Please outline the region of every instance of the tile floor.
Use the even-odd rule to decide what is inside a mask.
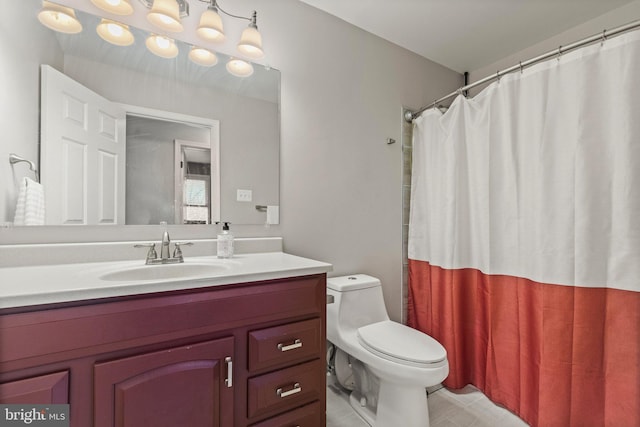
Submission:
[[[524,427],[528,425],[514,414],[490,401],[486,396],[473,386],[469,385],[460,390],[452,391],[442,388],[430,394],[428,399],[431,427]],[[367,423],[349,406],[347,394],[332,385],[327,385],[327,427],[368,427]]]

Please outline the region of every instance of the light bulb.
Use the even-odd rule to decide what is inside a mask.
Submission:
[[[91,0],[92,3],[97,7],[105,11],[118,15],[131,15],[133,12],[133,8],[128,0]]]
[[[180,20],[179,6],[176,0],[154,0],[152,7],[147,16],[148,21],[159,28],[172,32],[178,32],[183,31],[183,26]]]
[[[217,64],[218,60],[217,56],[212,52],[206,49],[193,45],[189,53],[189,58],[195,63],[199,65],[208,67],[213,66]]]
[[[241,59],[236,58],[232,58],[227,62],[226,67],[227,71],[233,75],[239,77],[247,77],[253,74],[253,66],[248,62]]]
[[[100,37],[108,42],[118,46],[128,46],[134,43],[134,37],[127,25],[119,23],[118,22],[103,18],[98,26],[96,30]]]
[[[156,55],[168,59],[173,58],[178,55],[178,48],[174,40],[164,36],[154,34],[149,36],[146,40],[145,44],[150,51]]]
[[[38,14],[38,18],[41,23],[52,30],[69,34],[75,34],[82,31],[82,26],[80,22],[77,18],[73,9],[43,0],[42,4],[43,4],[42,8]]]
[[[113,23],[109,23],[107,26],[107,31],[112,35],[116,37],[121,37],[124,32],[123,27],[119,25]]]

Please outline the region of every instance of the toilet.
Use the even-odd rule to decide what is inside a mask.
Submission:
[[[362,274],[327,278],[327,294],[333,297],[334,302],[327,305],[327,339],[332,346],[334,369],[340,383],[345,389],[351,389],[350,404],[370,425],[378,427],[429,427],[429,419],[426,395],[426,387],[437,385],[447,377],[449,370],[446,351],[442,345],[430,336],[389,319],[383,300],[381,282],[376,278]]]

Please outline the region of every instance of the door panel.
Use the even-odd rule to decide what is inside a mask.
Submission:
[[[69,403],[69,371],[64,371],[0,384],[0,404],[65,404]]]
[[[40,68],[42,73],[41,104],[41,179],[45,189],[46,225],[73,224],[124,224],[125,216],[126,116],[124,111],[118,106],[65,75],[49,66],[44,65]],[[109,157],[109,167],[103,162]]]
[[[226,358],[233,355],[233,337],[221,339],[144,354],[95,365],[95,427],[136,427],[140,426],[171,427],[179,426],[208,427],[229,426],[233,425],[233,389],[224,384],[228,374]]]

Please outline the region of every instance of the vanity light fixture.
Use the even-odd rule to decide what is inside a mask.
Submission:
[[[147,17],[148,21],[157,27],[166,31],[173,32],[179,32],[183,31],[183,26],[180,17],[180,8],[177,0],[154,0],[150,11],[148,12]]]
[[[212,52],[207,49],[196,46],[192,46],[188,56],[190,60],[199,65],[209,67],[213,66],[217,64],[218,60],[217,56]]]
[[[216,0],[199,0],[210,4],[208,8],[201,16],[199,25],[196,32],[203,40],[221,42],[225,38],[221,19],[218,11],[232,18],[248,20],[249,24],[247,28],[242,33],[240,41],[237,46],[238,50],[243,56],[253,59],[259,59],[265,56],[262,47],[262,38],[257,27],[257,12],[253,11],[251,17],[245,17],[232,14],[227,12],[221,8]]]
[[[198,0],[208,4],[207,9],[201,14],[196,33],[202,39],[209,42],[223,42],[225,38],[222,20],[220,13],[235,19],[243,19],[249,21],[249,25],[243,32],[237,47],[242,56],[251,59],[260,59],[264,57],[264,52],[262,46],[262,38],[257,26],[257,12],[253,11],[250,17],[234,15],[222,9],[219,5],[217,0]],[[189,3],[185,0],[138,0],[150,10],[147,15],[148,20],[157,27],[170,32],[178,32],[183,30],[181,18],[189,15]],[[118,1],[116,0],[91,0],[95,1]]]
[[[146,38],[146,45],[149,50],[156,55],[167,59],[175,58],[178,54],[178,48],[174,40],[162,35],[153,34]]]
[[[254,71],[253,66],[248,62],[238,58],[232,58],[227,62],[226,67],[227,71],[231,74],[238,77],[247,77],[252,75]]]
[[[82,31],[82,26],[80,22],[76,17],[74,9],[56,4],[46,0],[43,0],[42,4],[42,8],[38,14],[39,21],[45,26],[55,31],[68,34],[75,34]]]
[[[211,1],[206,11],[202,13],[196,32],[198,36],[207,41],[217,42],[219,43],[224,41],[226,37],[225,37],[221,18],[218,12],[217,4],[215,1]]]
[[[91,0],[92,3],[97,7],[107,12],[118,15],[131,15],[133,12],[133,8],[131,5],[129,0]]]
[[[238,50],[247,57],[253,59],[259,59],[265,56],[262,48],[262,37],[258,31],[256,22],[257,20],[257,14],[254,10],[249,25],[243,32],[240,41],[237,46]]]
[[[110,43],[119,46],[128,46],[134,43],[134,37],[128,26],[115,21],[103,18],[97,27],[96,31],[101,38]]]

